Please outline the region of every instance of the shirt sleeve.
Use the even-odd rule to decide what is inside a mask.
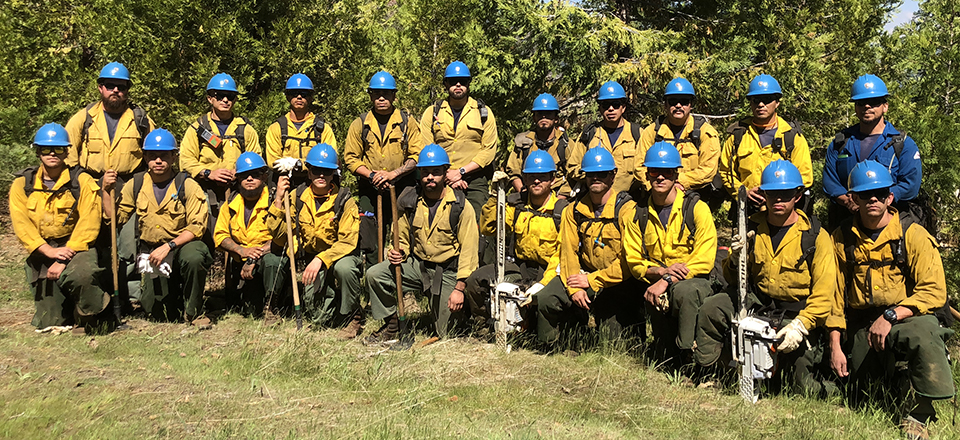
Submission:
[[[359,233],[359,212],[357,204],[354,199],[350,199],[345,203],[337,229],[337,240],[331,247],[317,255],[323,262],[325,267],[330,268],[340,259],[352,253],[357,248]]]
[[[812,188],[813,184],[813,171],[810,153],[809,145],[803,135],[798,133],[795,138],[793,151],[790,158],[792,163],[797,167],[802,177],[805,188]]]
[[[824,325],[829,329],[842,330],[846,330],[845,311],[845,290],[847,287],[846,278],[850,276],[846,259],[843,241],[843,231],[839,228],[833,232],[832,237],[834,257],[837,263],[836,276],[836,288],[832,300],[830,314],[826,317]]]
[[[896,201],[905,200],[910,200],[917,197],[920,191],[922,176],[922,165],[920,157],[920,153],[917,145],[912,138],[907,137],[904,142],[904,146],[898,161],[898,171],[895,177],[896,183],[891,189]]]
[[[941,256],[934,238],[922,227],[918,225],[911,225],[904,236],[907,244],[907,261],[915,286],[912,293],[898,305],[913,309],[918,315],[929,314],[945,304],[947,300],[945,276]]]
[[[344,142],[343,157],[343,162],[346,168],[352,173],[357,174],[357,169],[361,166],[365,165],[362,160],[363,154],[362,150],[363,142],[361,138],[363,121],[357,117],[351,124],[349,128]]]
[[[833,243],[830,236],[825,230],[821,229],[816,241],[812,262],[811,273],[811,290],[805,307],[797,316],[808,330],[823,325],[836,307],[842,307],[842,304],[836,304],[837,296],[837,262]]]
[[[485,168],[493,163],[497,151],[498,143],[498,134],[496,121],[494,113],[488,109],[488,116],[486,121],[483,125],[483,134],[481,140],[481,148],[472,161],[478,164],[481,168]]]
[[[847,193],[846,184],[840,181],[840,177],[837,170],[839,157],[839,153],[835,149],[835,145],[832,140],[827,147],[822,174],[823,186],[824,191],[832,200]]]
[[[479,257],[478,248],[479,236],[475,213],[470,203],[465,202],[460,216],[458,228],[458,235],[457,239],[460,244],[460,254],[458,260],[457,280],[464,280],[479,268]]]
[[[187,225],[185,230],[193,233],[196,239],[200,239],[206,231],[209,213],[207,206],[206,194],[196,182],[188,178],[184,184],[186,188],[185,194],[186,200],[185,206],[186,212],[186,221]]]
[[[185,171],[193,178],[197,180],[204,169],[200,163],[200,146],[197,132],[197,128],[192,123],[186,130],[181,141],[180,148],[180,158],[179,162],[181,171]]]
[[[79,176],[80,196],[75,214],[77,220],[66,246],[76,252],[86,251],[96,240],[100,231],[102,215],[102,203],[100,195],[100,187],[93,178],[85,174]]]
[[[226,238],[231,238],[230,229],[230,213],[229,202],[221,204],[214,230],[214,243],[216,247],[219,247]]]
[[[265,157],[268,166],[272,167],[274,162],[282,157],[283,146],[281,141],[280,132],[280,126],[279,122],[275,122],[269,126],[265,138]]]
[[[42,238],[39,229],[29,216],[29,210],[27,205],[28,199],[24,190],[24,177],[17,177],[10,186],[9,197],[9,207],[12,224],[15,233],[17,237],[26,250],[28,254],[33,252],[47,242]]]
[[[717,171],[721,148],[719,134],[711,127],[708,129],[702,129],[701,142],[699,149],[698,160],[698,164],[696,168],[689,170],[684,170],[677,181],[686,189],[702,186],[711,183]],[[638,161],[642,161],[642,157],[638,156]],[[705,125],[704,128],[710,127]]]
[[[734,145],[734,135],[729,135],[722,146],[718,166],[718,172],[721,176],[724,187],[731,197],[736,201],[737,192],[742,183],[737,173],[739,171],[733,169],[737,152],[737,146]]]
[[[694,235],[694,247],[689,259],[686,263],[689,272],[688,276],[693,277],[701,275],[707,275],[714,267],[717,251],[717,245],[718,241],[716,228],[709,208],[705,202],[698,201],[694,207],[694,221],[696,225],[696,231]]]

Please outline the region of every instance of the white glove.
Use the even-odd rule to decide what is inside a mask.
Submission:
[[[139,273],[144,274],[154,274],[154,269],[153,265],[149,262],[149,254],[143,253],[138,256],[137,260],[137,264]]]
[[[170,263],[165,259],[161,264],[158,269],[161,274],[166,278],[169,278],[172,272],[172,267]]]
[[[285,158],[277,159],[273,164],[273,168],[282,173],[286,174],[293,170],[297,170],[301,168],[301,164],[300,160],[295,158],[289,157],[283,157]]]
[[[534,140],[532,139],[524,133],[516,134],[514,141],[517,146],[521,148],[526,149],[533,145]]]
[[[502,180],[510,178],[509,177],[505,172],[498,170],[494,172],[491,182],[495,185]]]
[[[525,293],[525,299],[519,303],[520,308],[531,304],[536,294],[540,291],[546,286],[540,283],[536,283],[527,289]]]
[[[784,353],[788,353],[793,351],[799,347],[801,342],[803,342],[808,333],[803,323],[798,319],[794,319],[778,331],[776,337],[783,340],[777,347],[778,350]]]

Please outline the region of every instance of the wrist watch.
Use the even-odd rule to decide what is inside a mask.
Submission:
[[[177,245],[175,241],[171,240],[171,241],[166,244],[170,247],[171,251],[172,249],[176,249]]]
[[[211,172],[211,170],[209,169],[204,169],[202,173],[204,179],[205,179],[209,180]]]
[[[467,172],[465,168],[466,167],[462,167],[458,169],[462,178],[463,175],[464,177]]]
[[[883,314],[883,318],[892,324],[897,324],[899,320],[896,312],[894,308],[890,308],[885,310]]]
[[[368,177],[371,182],[373,181],[376,174],[376,172],[371,172]]]
[[[661,279],[667,282],[668,286],[672,285],[673,283],[673,278],[671,274],[667,273],[662,276]]]

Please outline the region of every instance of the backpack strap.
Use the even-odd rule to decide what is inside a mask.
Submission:
[[[728,126],[726,130],[727,133],[733,136],[733,146],[731,154],[733,155],[733,173],[735,174],[739,171],[740,165],[740,158],[738,153],[743,137],[747,130],[747,126],[743,123],[747,121],[736,121]]]
[[[903,150],[906,137],[905,133],[901,132],[891,137],[891,142],[884,148],[888,148],[893,147],[895,155],[899,162]]]
[[[481,125],[485,124],[488,118],[489,112],[487,107],[483,101],[479,98],[475,98],[477,102],[479,112],[480,112],[481,121]],[[481,137],[483,129],[482,126],[481,127]]]
[[[774,140],[772,147],[774,152],[781,155],[784,160],[790,161],[791,159],[792,153],[795,147],[795,140],[798,134],[801,134],[800,125],[793,121],[789,122],[790,129],[784,133],[782,140],[778,138]]]
[[[569,200],[565,199],[558,199],[555,203],[553,211],[553,216],[555,227],[559,233],[560,225],[562,217],[562,212],[569,204]]]
[[[459,230],[459,221],[466,201],[464,192],[458,189],[454,189],[455,202],[451,207],[449,220],[450,222],[453,235],[458,236]]]
[[[141,148],[145,139],[150,131],[150,122],[144,109],[132,103],[131,102],[130,107],[133,112],[134,123],[140,136],[138,143]]]
[[[281,149],[285,145],[287,140],[289,139],[288,130],[288,119],[285,113],[277,119],[276,122],[279,125],[280,133]]]
[[[440,121],[438,121],[438,116],[440,111],[442,107],[443,100],[437,100],[433,106],[433,119],[434,123],[431,126],[432,131],[435,133],[437,128],[440,125],[436,123]]]
[[[662,115],[655,118],[654,125],[654,130],[655,136],[654,143],[663,141],[666,139],[661,135],[660,135],[659,131],[662,126],[664,116]]]
[[[562,132],[560,137],[557,141],[557,148],[556,152],[560,163],[556,163],[558,170],[565,170],[565,166],[567,161],[566,152],[569,142],[569,138],[564,130],[564,132]]]
[[[35,191],[35,186],[36,176],[40,166],[32,166],[24,169],[15,174],[17,177],[24,176],[24,187],[23,187],[26,197],[29,198],[31,194]]]
[[[836,152],[842,151],[845,146],[848,137],[843,131],[839,131],[835,136],[833,143],[833,147]]]
[[[81,135],[80,142],[76,146],[78,154],[78,159],[80,156],[81,150],[88,140],[89,138],[89,130],[93,123],[92,115],[89,113],[98,102],[92,102],[85,107],[84,112],[85,119],[81,129]]]
[[[821,229],[821,224],[817,216],[811,213],[807,215],[811,224],[811,228],[801,233],[801,248],[802,252],[796,264],[796,268],[799,269],[802,264],[806,261],[807,270],[812,272],[813,264],[813,259],[816,248],[816,241]]]
[[[694,212],[696,205],[700,200],[700,195],[696,192],[691,192],[685,194],[681,209],[681,213],[683,217],[680,233],[678,239],[682,236],[684,228],[689,232],[689,239],[693,242],[697,228],[695,220]]]
[[[699,151],[700,146],[701,142],[701,130],[704,123],[706,123],[706,117],[694,115],[693,118],[694,123],[693,128],[689,136],[690,141],[695,147]]]
[[[352,192],[348,189],[350,188],[342,187],[339,190],[337,195],[334,200],[334,216],[333,220],[337,223],[342,216],[345,205],[352,197]]]
[[[408,151],[409,142],[408,131],[408,126],[409,116],[406,111],[400,110],[401,119],[400,128],[403,135],[401,143],[401,148],[405,155]]]
[[[639,124],[631,122],[630,123],[631,130],[631,135],[634,142],[634,143],[638,143],[640,141],[642,129]]]
[[[361,123],[362,127],[361,132],[361,140],[365,148],[369,148],[370,144],[367,140],[367,138],[370,132],[370,127],[366,124],[366,120],[371,113],[370,111],[364,113],[361,117]]]
[[[591,122],[585,127],[580,136],[579,141],[584,147],[589,148],[589,143],[594,137],[596,133],[597,129],[597,125],[595,122]]]

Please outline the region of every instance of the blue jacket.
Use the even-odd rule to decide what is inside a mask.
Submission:
[[[823,187],[826,194],[832,199],[847,193],[847,179],[850,172],[857,163],[867,160],[873,160],[889,167],[895,186],[891,188],[897,202],[914,199],[918,194],[921,186],[922,168],[918,147],[912,138],[906,136],[900,158],[895,157],[892,138],[899,133],[890,122],[885,122],[885,127],[880,137],[867,157],[860,157],[860,143],[866,136],[860,133],[858,124],[841,131],[847,137],[842,151],[837,152],[832,141],[828,147],[823,172]]]

